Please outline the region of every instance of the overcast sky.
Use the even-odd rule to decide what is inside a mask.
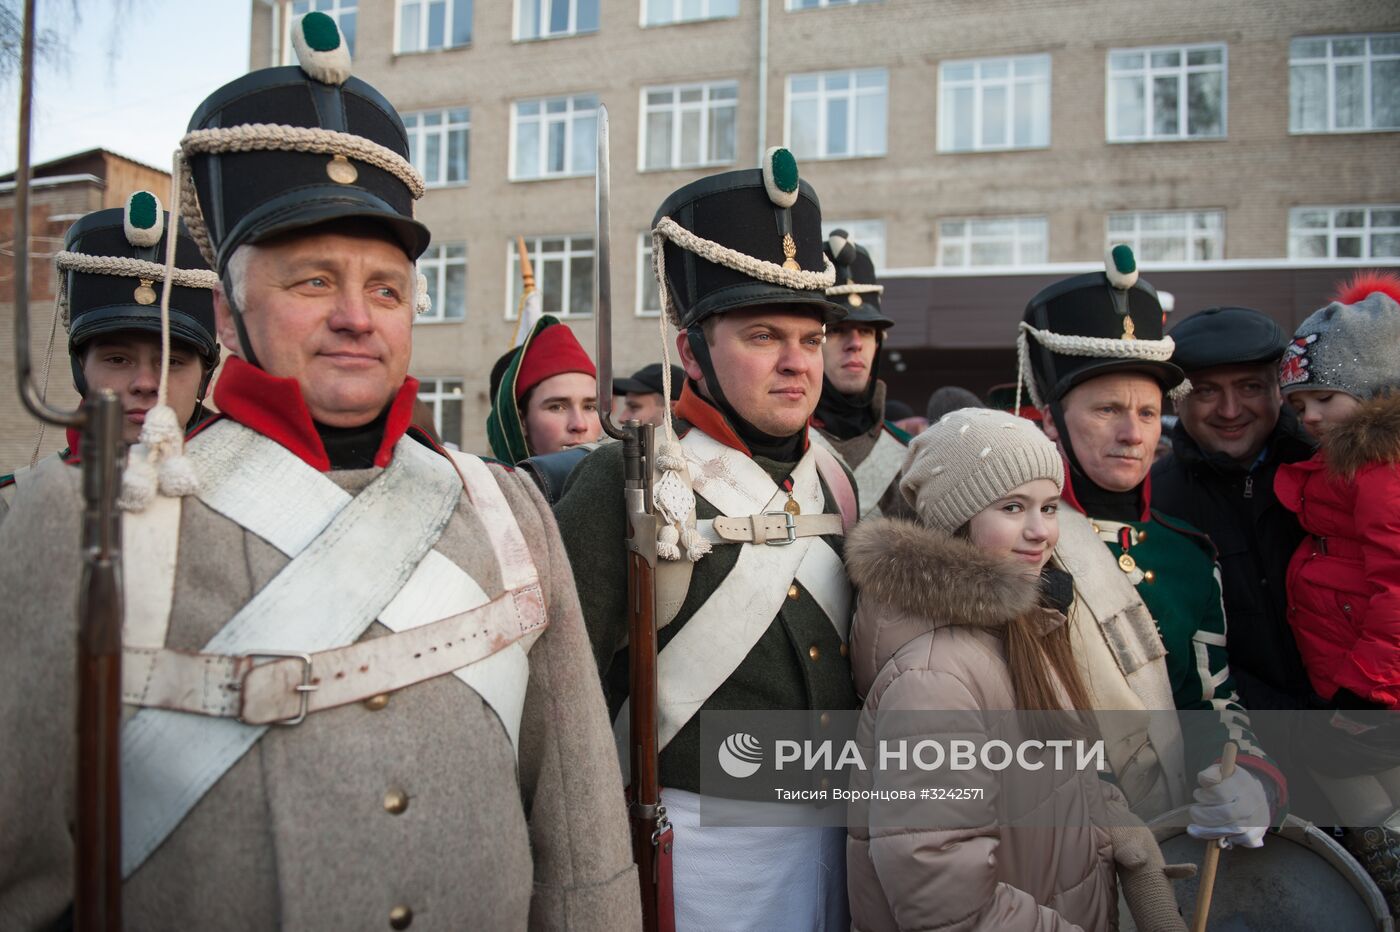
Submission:
[[[43,65],[36,81],[32,151],[34,164],[99,146],[165,170],[196,106],[216,88],[247,71],[251,0],[76,0],[38,0],[38,24],[66,31],[68,46],[62,63]],[[17,157],[18,80],[0,89],[0,173],[12,171]],[[72,15],[75,5],[79,11],[76,23]]]

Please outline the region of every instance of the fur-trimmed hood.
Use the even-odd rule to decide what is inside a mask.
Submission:
[[[1363,403],[1353,417],[1330,433],[1327,442],[1327,461],[1332,470],[1344,478],[1351,480],[1360,469],[1372,464],[1400,464],[1400,391],[1393,390]]]
[[[957,625],[1000,630],[1012,619],[1036,608],[1040,600],[1040,580],[1020,573],[1005,559],[988,555],[969,542],[912,522],[893,518],[877,518],[861,521],[846,538],[845,553],[848,575],[861,596],[852,634],[852,664],[858,690],[862,695],[886,661],[905,644],[930,630]]]

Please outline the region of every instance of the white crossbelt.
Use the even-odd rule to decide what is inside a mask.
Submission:
[[[659,654],[657,663],[659,747],[665,747],[737,668],[773,622],[788,597],[788,590],[794,579],[804,587],[845,642],[850,619],[850,588],[841,559],[822,537],[797,536],[791,542],[781,538],[742,547],[734,567]],[[681,440],[697,494],[727,517],[748,520],[751,516],[782,511],[788,496],[758,464],[740,452],[722,444],[694,428]],[[813,451],[809,449],[792,472],[792,496],[805,516],[820,517],[826,504]],[[626,703],[615,720],[615,736],[625,749],[628,711]],[[828,533],[840,533],[840,517],[832,514],[836,522]]]
[[[861,519],[881,515],[879,504],[886,492],[898,477],[908,449],[886,430],[882,428],[875,443],[865,458],[852,471],[859,494],[861,505]],[[818,430],[812,429],[808,432],[813,442],[821,445],[838,457],[842,464],[846,462],[842,455],[825,435]]]
[[[294,717],[368,688],[370,695],[424,679],[427,667],[400,648],[443,646],[452,639],[451,660],[469,664],[455,673],[493,707],[515,744],[528,676],[527,648],[545,625],[542,599],[526,546],[495,479],[478,459],[462,456],[453,464],[406,438],[398,442],[392,464],[355,497],[274,442],[229,420],[209,427],[187,450],[201,475],[200,500],[293,558],[204,648],[205,657],[151,650],[150,642],[127,651],[127,666],[139,671],[152,653],[165,658],[170,676],[204,666],[251,692],[237,701],[247,721],[278,721],[289,709]],[[267,726],[144,707],[127,723],[123,736],[124,875],[130,876],[210,788],[265,732]],[[480,586],[451,561],[431,549],[459,502],[465,476],[471,498],[495,543],[506,593],[490,604]],[[483,636],[482,616],[488,616],[495,652],[458,648],[457,640]],[[358,644],[353,643],[375,619],[399,634]],[[257,666],[244,655],[291,653],[311,656]],[[348,665],[369,667],[352,687],[334,677]],[[320,682],[314,692],[301,692],[313,669]]]

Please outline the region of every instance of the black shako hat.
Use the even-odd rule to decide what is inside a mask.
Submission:
[[[1243,307],[1213,307],[1199,312],[1179,322],[1170,333],[1175,345],[1172,362],[1188,373],[1219,366],[1264,364],[1278,362],[1291,339],[1276,322],[1260,311]]]
[[[222,276],[236,247],[328,221],[360,218],[385,224],[414,261],[427,249],[430,232],[413,218],[413,201],[424,193],[423,179],[410,163],[408,142],[401,118],[387,100],[366,82],[350,76],[349,52],[332,18],[316,11],[302,17],[291,30],[299,65],[256,70],[218,89],[197,108],[180,147],[198,195],[197,217],[185,216],[198,240],[207,228],[208,257]]]
[[[64,250],[55,260],[61,277],[61,300],[66,304],[70,351],[76,387],[85,392],[80,358],[85,344],[93,338],[111,333],[137,331],[159,336],[161,332],[160,296],[164,283],[169,217],[157,197],[148,191],[133,192],[124,207],[99,210],[81,218],[65,233]],[[193,346],[211,371],[219,359],[212,290],[218,279],[205,263],[198,246],[181,223],[177,235],[169,314],[171,338]]]
[[[663,364],[654,363],[646,366],[626,378],[615,378],[612,383],[612,395],[630,394],[664,394],[663,373]],[[671,401],[678,401],[686,378],[684,371],[680,366],[671,365]]]
[[[893,320],[883,315],[880,305],[883,289],[876,276],[873,260],[866,249],[851,239],[844,229],[835,229],[829,234],[824,247],[836,270],[836,284],[825,291],[829,299],[847,309],[846,322],[870,324],[881,331],[895,324]]]
[[[796,160],[786,148],[769,149],[761,169],[731,171],[700,179],[673,192],[660,206],[653,221],[653,241],[660,241],[664,256],[663,307],[674,325],[681,329],[693,327],[709,317],[740,308],[780,304],[819,310],[826,324],[844,318],[845,310],[827,300],[824,291],[835,282],[834,270],[824,254],[819,199],[810,185],[799,179]]]
[[[1021,378],[1029,382],[1036,406],[1060,401],[1075,386],[1094,377],[1114,372],[1131,371],[1149,374],[1168,392],[1184,381],[1183,371],[1170,361],[1175,343],[1163,335],[1163,312],[1154,287],[1139,278],[1133,253],[1127,245],[1113,246],[1106,258],[1106,271],[1073,276],[1043,288],[1028,303],[1018,337],[1018,355],[1021,361]]]

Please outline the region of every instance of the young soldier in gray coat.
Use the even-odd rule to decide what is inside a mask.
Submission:
[[[184,445],[152,436],[129,496],[123,699],[130,705],[122,734],[124,925],[137,930],[637,928],[641,920],[615,757],[570,571],[550,514],[531,484],[471,456],[450,456],[408,428],[417,383],[407,375],[417,284],[412,263],[429,241],[410,209],[423,184],[411,167],[402,123],[381,95],[348,75],[348,57],[329,17],[312,12],[294,28],[302,66],[255,71],[215,93],[199,109],[183,144],[199,198],[187,219],[224,281],[216,305],[220,335],[233,352],[215,390],[222,417],[207,424]],[[73,882],[74,616],[80,495],[76,470],[56,466],[38,474],[0,533],[10,555],[0,569],[0,787],[0,929],[48,927],[65,911]]]

